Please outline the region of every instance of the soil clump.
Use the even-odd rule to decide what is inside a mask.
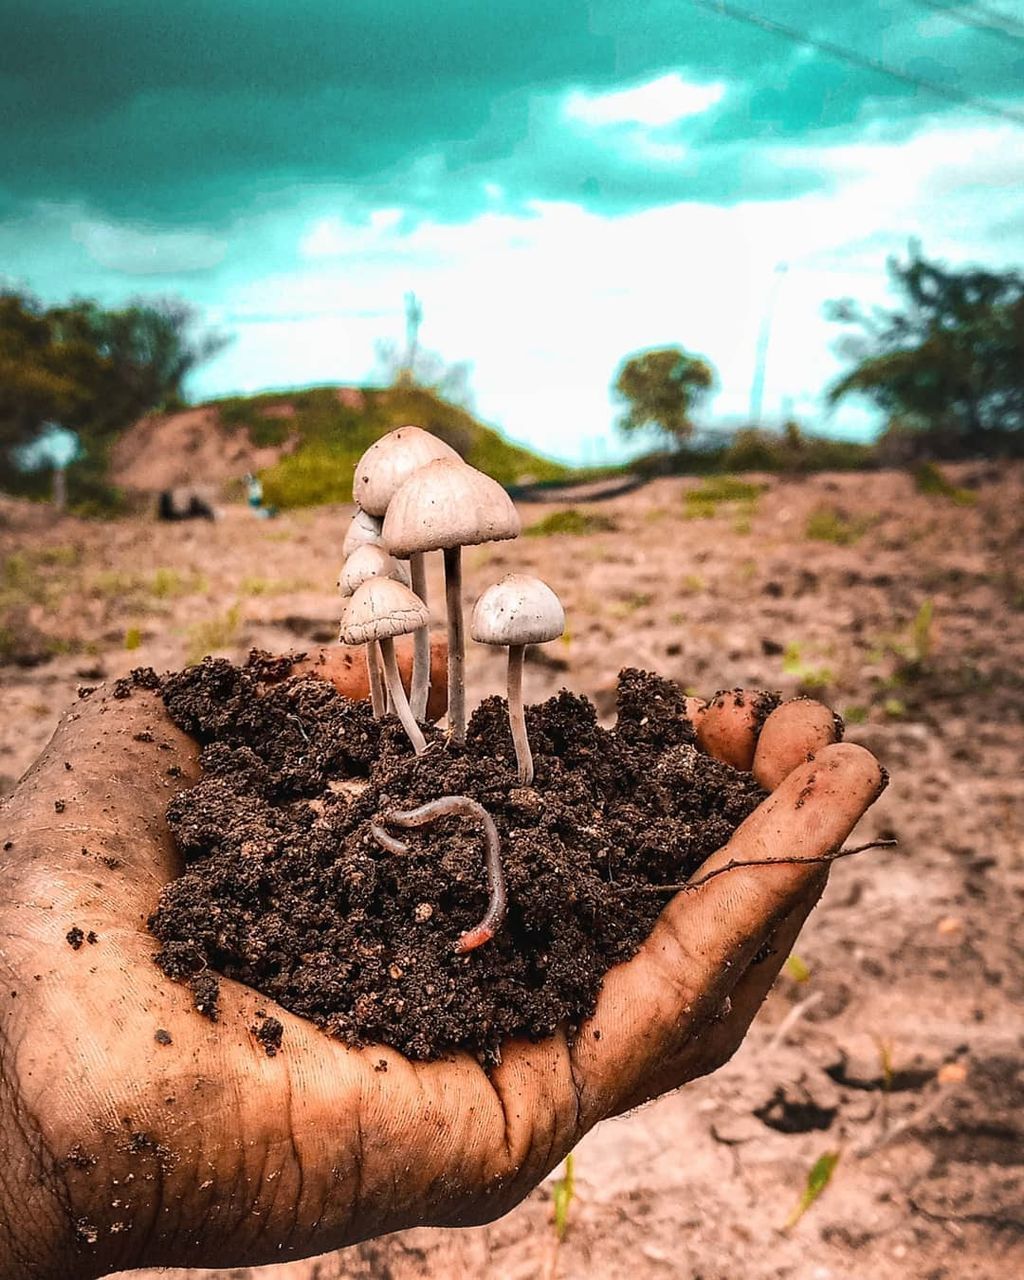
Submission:
[[[267,684],[264,656],[256,654],[245,667],[213,659],[164,679],[163,698],[174,721],[202,744],[200,781],[171,800],[167,818],[185,863],[184,873],[166,886],[149,924],[163,945],[157,960],[172,978],[190,982],[205,1016],[216,1017],[215,973],[237,979],[351,1044],[387,1044],[418,1060],[466,1048],[492,1064],[509,1037],[544,1038],[562,1023],[574,1029],[593,1009],[605,972],[633,955],[650,931],[666,899],[637,887],[686,880],[765,796],[750,776],[712,759],[697,744],[676,684],[631,668],[619,674],[616,727],[603,728],[589,699],[564,691],[525,713],[537,771],[533,787],[519,786],[505,700],[490,696],[474,712],[463,748],[428,728],[428,751],[416,758],[396,719],[374,720],[368,704],[348,701],[322,680],[294,677]],[[482,831],[458,815],[400,835],[409,851],[389,853],[373,838],[371,824],[445,795],[466,795],[488,809],[500,833],[510,909],[495,938],[466,955],[455,952],[456,940],[479,921],[488,901]],[[269,1053],[281,1044],[276,1026],[261,1037]]]

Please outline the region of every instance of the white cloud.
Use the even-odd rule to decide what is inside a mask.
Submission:
[[[200,229],[166,230],[140,224],[118,223],[88,219],[73,221],[70,229],[72,238],[84,247],[91,258],[103,267],[123,274],[143,276],[187,274],[211,270],[222,261],[227,250],[227,241]]]
[[[701,114],[723,99],[727,86],[722,82],[699,84],[684,80],[678,73],[672,72],[636,87],[600,94],[590,94],[582,90],[571,91],[565,101],[565,112],[568,117],[592,126],[632,124],[655,128],[662,128],[690,116]]]

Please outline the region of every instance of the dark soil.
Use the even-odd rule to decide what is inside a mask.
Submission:
[[[163,696],[172,718],[202,744],[202,780],[170,802],[167,818],[187,867],[166,889],[149,924],[163,945],[158,960],[170,977],[191,981],[200,1011],[216,1018],[215,972],[238,979],[351,1044],[384,1043],[421,1060],[466,1047],[493,1063],[506,1037],[544,1038],[562,1023],[574,1028],[592,1011],[605,972],[636,953],[665,903],[658,894],[629,892],[631,886],[686,880],[764,797],[750,776],[714,761],[696,746],[677,685],[632,669],[620,673],[615,729],[602,729],[592,703],[567,691],[526,711],[536,767],[535,786],[519,787],[504,699],[489,698],[475,711],[463,750],[428,729],[428,752],[416,759],[396,720],[375,721],[367,704],[350,702],[316,678],[290,678],[268,684],[258,658],[247,668],[214,659],[164,680]],[[488,901],[482,837],[476,824],[458,815],[401,835],[408,853],[386,852],[369,832],[372,820],[450,794],[471,796],[491,813],[501,835],[510,911],[494,939],[468,954],[456,954],[454,942],[480,920]],[[260,1041],[275,1052],[281,1041],[269,1018]]]

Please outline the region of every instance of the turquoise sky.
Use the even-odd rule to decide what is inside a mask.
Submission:
[[[111,303],[142,292],[183,294],[236,340],[195,382],[196,395],[373,376],[375,341],[403,337],[402,295],[412,288],[424,302],[423,342],[453,361],[471,361],[477,410],[512,435],[560,456],[593,460],[617,451],[608,386],[623,354],[675,341],[712,359],[722,380],[708,419],[735,423],[747,417],[759,328],[770,304],[774,317],[764,396],[766,421],[791,410],[810,425],[862,435],[874,420],[854,403],[824,421],[821,392],[840,366],[822,303],[839,295],[885,301],[884,258],[919,236],[927,254],[999,265],[1024,262],[1024,5],[1023,1],[815,0],[592,0],[517,0],[517,4],[435,0],[0,0],[0,275],[49,299],[82,292]],[[863,65],[866,59],[945,89],[948,97]],[[794,33],[852,52],[855,62],[800,42]],[[767,31],[750,16],[791,29]]]

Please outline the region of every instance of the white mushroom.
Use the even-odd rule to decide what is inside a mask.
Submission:
[[[357,510],[351,521],[342,546],[343,557],[347,558],[360,547],[366,545],[381,545],[381,520],[377,517],[373,516],[362,510]]]
[[[408,586],[408,574],[403,565],[392,557],[382,546],[366,543],[354,549],[345,562],[338,579],[338,589],[343,598],[350,598],[362,583],[374,577],[393,578]],[[368,642],[365,646],[365,656],[372,708],[375,716],[379,718],[385,711],[385,703],[377,657],[378,645],[374,642]]]
[[[428,614],[426,605],[406,586],[392,578],[374,577],[363,582],[351,597],[343,622],[342,638],[346,644],[379,644],[384,664],[385,677],[392,704],[417,754],[425,750],[426,742],[409,705],[397,664],[393,640],[395,636],[413,632],[426,625]]]
[[[494,480],[464,463],[443,459],[429,463],[412,474],[393,496],[386,513],[382,532],[385,545],[393,555],[404,558],[417,553],[440,549],[444,554],[448,632],[448,708],[449,728],[455,741],[464,742],[466,724],[464,674],[465,643],[461,596],[461,547],[517,537],[521,529],[521,521],[509,495]]]
[[[442,440],[416,426],[408,425],[392,431],[378,440],[365,451],[354,469],[353,498],[360,508],[371,517],[383,517],[395,492],[415,470],[436,459],[460,462],[459,454]],[[429,693],[430,658],[429,647],[429,629],[425,629],[414,637],[414,656],[411,692],[411,705],[417,718],[424,719]],[[413,589],[426,604],[427,588],[424,555],[418,552],[409,556]]]
[[[523,661],[526,645],[546,642],[560,636],[564,630],[565,620],[563,608],[557,596],[541,579],[527,575],[511,574],[486,590],[477,600],[471,619],[471,632],[473,639],[484,644],[508,646],[508,710],[521,783],[528,786],[534,779],[534,766],[526,729],[522,690]]]

